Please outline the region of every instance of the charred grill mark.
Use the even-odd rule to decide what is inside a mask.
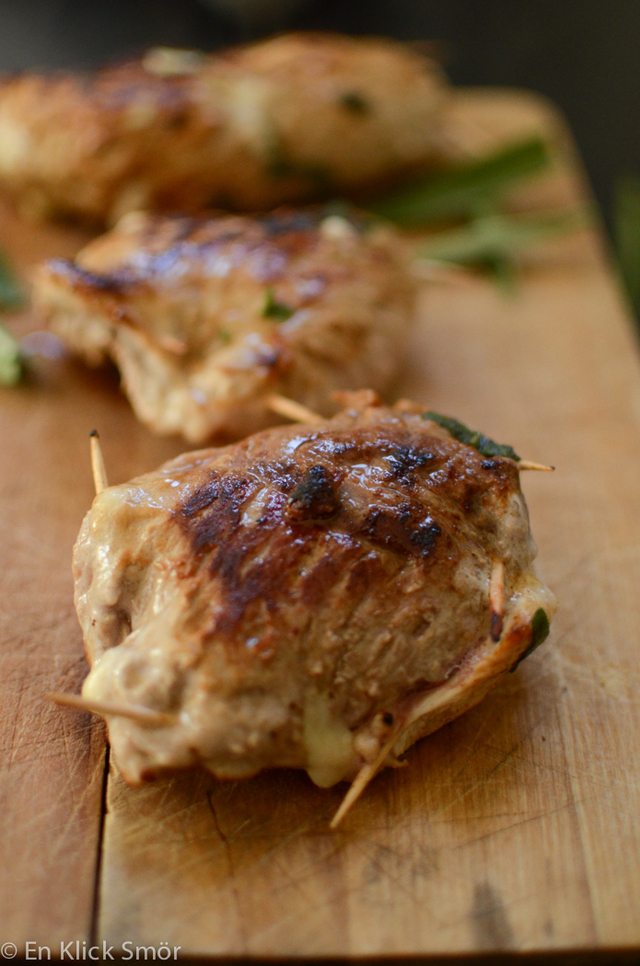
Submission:
[[[228,548],[229,544],[229,536],[238,528],[241,517],[241,506],[246,496],[246,482],[242,480],[224,480],[216,499],[207,507],[208,511],[194,526],[191,536],[194,548],[199,553],[213,548],[217,551],[215,559],[220,555],[220,547]]]
[[[195,552],[199,555],[208,550],[218,550],[221,545],[227,545],[231,536],[237,529],[240,523],[242,503],[246,500],[249,486],[247,480],[240,478],[221,478],[215,473],[210,480],[196,489],[185,502],[174,511],[174,517],[187,535]]]
[[[465,451],[453,455],[449,453],[446,461],[439,462],[435,467],[423,480],[426,485],[444,493],[451,504],[456,504],[466,517],[485,516],[488,508],[495,499],[504,499],[509,491],[519,490],[516,465],[506,460],[497,461],[497,465],[486,476],[481,470],[481,461],[475,459],[471,453]]]
[[[517,465],[513,460],[498,457],[490,459],[482,459],[479,466],[490,475],[487,487],[497,494],[504,495],[508,489],[519,489],[519,473]]]
[[[275,481],[280,491],[286,494],[290,494],[294,490],[298,483],[300,478],[300,469],[294,464],[289,464],[282,467],[282,472],[279,472]]]
[[[417,480],[416,471],[423,469],[427,472],[419,478],[425,482],[431,482],[447,484],[451,475],[460,476],[460,458],[451,453],[451,447],[432,437],[416,437],[416,433],[402,432],[399,440],[397,431],[385,439],[384,427],[380,427],[373,438],[370,432],[363,434],[351,430],[348,439],[338,437],[322,439],[318,447],[325,454],[338,458],[345,455],[349,462],[375,463],[379,465],[381,460],[386,468],[388,481],[396,481],[403,487],[415,486]]]
[[[323,465],[313,465],[304,475],[302,479],[291,493],[287,502],[287,517],[292,521],[300,523],[307,523],[328,518],[334,515],[339,509],[339,501],[334,488],[333,478]]]
[[[468,531],[489,529],[494,524],[492,506],[498,493],[508,486],[517,490],[517,472],[507,460],[491,460],[492,467],[480,467],[481,457],[455,444],[390,425],[365,430],[313,431],[292,458],[287,447],[299,437],[284,434],[281,446],[273,448],[260,436],[239,447],[233,460],[224,455],[218,469],[203,472],[200,485],[174,510],[175,519],[189,540],[198,567],[219,585],[212,597],[212,611],[208,634],[221,636],[231,648],[241,626],[244,634],[264,639],[289,618],[292,600],[307,606],[331,606],[336,594],[350,602],[344,626],[348,626],[361,605],[368,606],[373,589],[384,598],[387,586],[410,560],[430,568],[438,557],[447,571],[454,567]],[[363,489],[363,465],[375,469]],[[353,471],[356,488],[347,487]]]
[[[210,481],[197,488],[183,504],[177,508],[175,512],[178,517],[189,519],[202,510],[211,505],[214,500],[217,500],[220,494],[221,482],[219,475],[214,472]]]
[[[112,275],[116,278],[122,278],[130,282],[141,281],[155,277],[163,277],[183,261],[189,274],[200,271],[206,272],[207,262],[218,255],[243,233],[239,230],[229,230],[214,237],[197,239],[199,225],[197,219],[184,219],[185,224],[178,228],[176,235],[160,250],[142,252],[143,257],[139,257],[135,268],[122,268]],[[147,240],[147,245],[157,247],[157,233],[152,232]]]
[[[255,564],[239,581],[238,577],[245,563],[248,553],[248,545],[240,544],[226,547],[224,553],[219,553],[212,564],[211,571],[219,576],[223,584],[225,595],[224,606],[217,617],[213,633],[232,635],[243,619],[247,617],[250,606],[260,601],[273,604],[272,598],[265,594],[266,587],[262,568]]]
[[[439,525],[429,516],[415,524],[410,511],[400,508],[400,512],[384,509],[373,508],[366,516],[361,529],[363,534],[371,542],[399,554],[419,555],[425,559],[430,556],[442,531]]]
[[[222,634],[232,639],[241,622],[273,613],[287,600],[303,559],[310,551],[309,545],[303,539],[292,539],[291,533],[284,529],[273,529],[267,533],[254,530],[244,538],[229,539],[212,560],[210,567],[212,574],[219,576],[223,584],[224,606],[219,613],[212,634]],[[259,553],[261,546],[267,547],[269,556],[278,561],[277,567],[262,559]]]
[[[273,485],[274,489],[278,492],[285,495],[289,495],[299,483],[301,478],[301,469],[297,464],[284,460],[255,465],[254,463],[254,468],[257,472],[257,478],[263,486],[266,483]]]
[[[242,519],[245,506],[261,485],[241,475],[221,477],[216,474],[192,494],[175,512],[174,517],[187,536],[197,558],[201,560],[209,574],[220,581],[223,605],[217,612],[209,631],[212,636],[220,635],[232,641],[242,621],[260,619],[277,609],[286,596],[299,571],[301,560],[314,549],[306,541],[296,537],[282,519],[283,495],[275,491],[277,499],[271,500],[257,526],[243,526]]]
[[[91,289],[114,294],[121,294],[136,280],[128,271],[122,270],[108,274],[101,274],[80,268],[76,263],[66,259],[52,259],[47,262],[48,270],[57,278],[66,281],[71,288],[79,287]]]
[[[291,211],[284,211],[262,216],[259,221],[267,236],[274,237],[293,232],[307,232],[316,228],[320,219],[320,212],[310,211],[301,212]]]
[[[320,242],[318,227],[321,211],[300,212],[284,211],[255,220],[233,215],[217,221],[185,216],[168,220],[150,216],[138,231],[135,240],[136,257],[123,256],[119,263],[102,272],[84,268],[70,260],[57,259],[47,262],[52,276],[71,287],[97,294],[123,296],[156,279],[172,279],[172,271],[179,265],[189,278],[211,275],[218,258],[229,259],[232,272],[244,273],[260,283],[274,282],[288,275],[294,269],[297,260]],[[324,273],[326,277],[314,276],[296,299],[294,307],[307,303],[329,284],[332,273]],[[260,362],[269,368],[281,364],[281,356],[273,352]],[[171,284],[180,287],[184,282],[173,280]]]
[[[248,221],[240,218],[233,224],[213,224],[201,218],[183,217],[175,220],[171,234],[167,237],[166,226],[160,219],[150,218],[140,233],[141,250],[134,265],[125,261],[112,270],[102,273],[83,268],[69,259],[52,259],[47,263],[51,273],[74,286],[81,286],[91,290],[121,294],[136,284],[157,277],[165,276],[183,260],[189,268],[189,273],[200,271],[207,273],[211,260],[220,255],[230,255],[236,270],[244,270],[260,281],[280,278],[287,270],[291,258],[311,245],[317,235],[310,218],[304,230],[300,225],[296,231],[284,226],[281,232],[265,232],[261,225],[257,228]]]
[[[335,457],[341,457],[351,453],[360,456],[360,451],[357,447],[355,442],[319,435],[317,439],[313,441],[317,450],[323,454]]]
[[[405,478],[415,470],[427,466],[432,466],[437,459],[436,455],[432,452],[426,452],[407,445],[398,445],[388,457],[386,457],[391,469],[391,476],[395,479],[401,479]]]
[[[419,551],[424,558],[429,555],[442,531],[438,524],[434,521],[430,521],[425,520],[419,524],[410,537],[412,543]]]

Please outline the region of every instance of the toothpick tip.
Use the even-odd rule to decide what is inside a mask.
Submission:
[[[108,487],[108,480],[102,452],[97,431],[93,430],[90,435],[91,464],[95,490],[96,494],[98,494]]]
[[[532,461],[524,460],[520,460],[517,465],[519,470],[530,470],[550,472],[555,471],[555,466],[543,464]]]
[[[46,692],[45,698],[61,706],[98,715],[102,717],[108,716],[129,718],[143,725],[160,726],[175,724],[175,716],[142,706],[119,701],[88,700],[80,694],[73,694],[61,692]]]

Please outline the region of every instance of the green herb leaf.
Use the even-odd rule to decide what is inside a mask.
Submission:
[[[265,295],[265,299],[262,311],[262,316],[266,318],[271,318],[281,321],[285,321],[294,314],[294,310],[285,304],[277,302],[272,288],[267,288]]]
[[[547,143],[538,136],[518,142],[473,162],[462,165],[447,172],[416,180],[403,189],[369,205],[369,210],[383,218],[404,226],[420,226],[444,221],[470,218],[487,211],[487,207],[494,207],[497,200],[517,181],[539,174],[551,165],[551,155]]]
[[[497,268],[514,254],[535,244],[579,227],[585,220],[584,212],[571,210],[540,215],[524,215],[520,216],[496,214],[479,218],[464,226],[440,233],[420,250],[420,256],[425,259],[460,265],[492,265]]]
[[[24,369],[24,364],[19,342],[2,326],[0,326],[0,385],[12,386],[18,383],[22,376]]]
[[[19,308],[25,303],[25,298],[23,289],[13,271],[5,254],[0,251],[0,307],[10,310]]]
[[[371,113],[371,106],[369,102],[363,95],[356,91],[346,91],[339,97],[339,103],[353,114],[366,115]]]
[[[505,296],[510,297],[516,293],[518,285],[518,277],[516,264],[513,259],[506,255],[494,257],[487,262],[485,268],[493,277],[497,286]]]
[[[619,182],[616,188],[614,205],[613,222],[614,238],[620,272],[631,303],[638,317],[640,317],[640,177],[627,177]]]
[[[232,341],[232,337],[229,331],[225,330],[220,330],[218,334],[219,339],[222,345],[227,345]]]
[[[538,608],[535,612],[532,619],[532,635],[531,642],[527,649],[522,653],[516,662],[510,669],[511,673],[515,671],[519,664],[529,656],[545,641],[549,634],[550,630],[550,624],[549,619],[544,609]]]
[[[424,419],[431,420],[446,430],[453,438],[466,445],[474,447],[484,456],[490,457],[497,456],[508,458],[518,461],[521,459],[515,452],[511,446],[499,444],[477,431],[472,430],[454,418],[441,415],[430,410],[422,414]]]

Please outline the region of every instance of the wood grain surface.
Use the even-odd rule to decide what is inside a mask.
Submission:
[[[317,789],[303,773],[280,770],[241,782],[218,782],[202,772],[132,790],[111,772],[102,828],[103,732],[99,723],[49,707],[41,696],[50,689],[76,690],[84,672],[81,639],[72,604],[70,549],[91,496],[87,436],[98,427],[113,483],[152,468],[181,449],[179,442],[157,439],[136,423],[112,376],[86,372],[68,359],[39,359],[26,386],[0,392],[1,489],[0,654],[2,677],[0,819],[4,874],[0,877],[0,940],[21,943],[98,938],[112,944],[179,945],[182,955],[353,956],[640,948],[640,611],[640,369],[636,340],[596,228],[550,243],[526,257],[517,294],[506,299],[485,279],[459,272],[433,272],[423,286],[418,324],[398,390],[515,446],[526,458],[553,463],[557,472],[523,477],[542,573],[561,601],[549,641],[475,709],[408,751],[408,767],[381,773],[336,833],[327,828],[345,788]],[[524,94],[479,92],[459,95],[456,122],[460,144],[487,143],[534,128],[563,130],[550,107]],[[25,270],[45,254],[66,254],[83,240],[67,230],[28,227],[1,211],[2,241]],[[586,196],[579,165],[562,133],[565,159],[552,176],[517,196],[521,206],[577,202]],[[9,321],[20,332],[38,325],[28,314]]]

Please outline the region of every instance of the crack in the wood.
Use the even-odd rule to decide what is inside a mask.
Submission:
[[[235,904],[238,924],[238,929],[241,945],[241,953],[248,954],[248,942],[244,927],[244,923],[242,907],[236,879],[235,868],[232,855],[231,843],[221,828],[212,798],[212,793],[206,790],[205,795],[213,820],[214,825],[222,843],[227,858],[227,862],[231,883],[231,889]]]
[[[107,807],[107,800],[110,765],[110,746],[106,742],[104,762],[101,797],[101,810],[95,868],[94,888],[89,933],[89,940],[90,946],[96,945],[98,940],[98,931],[100,907],[100,890],[104,851],[104,836]]]

